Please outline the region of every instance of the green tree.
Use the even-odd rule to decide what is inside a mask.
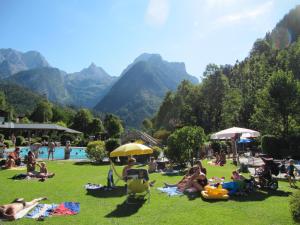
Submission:
[[[89,134],[89,125],[92,121],[93,117],[91,113],[88,109],[80,109],[75,115],[73,119],[73,121],[72,128],[79,131],[83,132],[85,134]]]
[[[89,134],[93,134],[93,135],[97,133],[100,133],[104,131],[104,127],[102,121],[98,118],[94,118],[89,125]]]
[[[40,122],[42,123],[51,121],[53,115],[52,110],[52,104],[50,102],[46,101],[42,101],[38,103],[35,109],[32,113],[30,117],[30,119],[36,122]]]
[[[299,82],[294,79],[292,72],[285,72],[280,70],[273,73],[273,74],[266,86],[264,90],[261,91],[259,100],[256,107],[256,111],[252,118],[252,121],[256,126],[263,125],[269,128],[269,132],[272,128],[274,134],[276,131],[286,137],[289,133],[290,124],[289,123],[291,118],[299,115],[300,97],[300,89]]]
[[[124,130],[121,120],[116,116],[111,114],[109,114],[105,116],[104,122],[104,126],[107,132],[109,137],[116,138],[120,137]]]
[[[118,147],[120,146],[120,140],[115,138],[111,138],[105,141],[105,148],[107,152],[110,152],[114,150]]]
[[[173,132],[169,137],[167,147],[168,145],[167,156],[168,158],[176,162],[183,163],[187,161],[192,159],[193,155],[195,155],[200,148],[200,147],[204,142],[205,135],[204,130],[200,127],[196,127],[186,126]]]

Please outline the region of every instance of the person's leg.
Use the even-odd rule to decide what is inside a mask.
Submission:
[[[39,198],[33,199],[33,200],[29,202],[25,202],[25,207],[29,207],[43,200],[44,200],[48,199],[45,197],[41,197]]]
[[[177,187],[178,184],[172,184],[164,183],[165,187]]]
[[[292,187],[291,180],[291,176],[290,175],[286,176],[288,177],[288,182],[289,180],[290,187]]]
[[[50,158],[50,153],[52,152],[48,151],[48,161]]]

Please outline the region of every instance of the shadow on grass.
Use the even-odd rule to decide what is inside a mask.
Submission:
[[[138,212],[139,209],[143,206],[146,201],[146,199],[130,199],[130,204],[127,203],[126,200],[121,204],[117,205],[116,209],[115,209],[111,212],[104,217],[110,218],[115,217],[127,217],[132,215]]]
[[[124,186],[117,186],[112,190],[97,189],[95,190],[87,190],[87,194],[85,195],[89,195],[94,197],[103,198],[120,197],[125,196],[126,194],[126,190]]]
[[[108,165],[111,163],[107,162],[96,162],[98,163],[87,161],[81,161],[77,162],[74,162],[73,165],[82,166],[88,165],[99,166]]]
[[[240,196],[234,195],[236,196],[230,196],[230,198],[228,200],[242,202],[255,201],[262,201],[268,198],[273,196],[280,197],[287,197],[293,193],[291,192],[287,192],[280,190],[272,190],[264,191],[260,190],[255,192],[250,193],[246,196]],[[201,196],[202,200],[208,202],[213,203],[221,201],[227,201],[227,200],[217,199],[206,199]]]

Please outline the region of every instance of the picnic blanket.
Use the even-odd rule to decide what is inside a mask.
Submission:
[[[54,209],[58,207],[58,204],[38,204],[31,212],[26,215],[27,219],[28,218],[36,219],[42,216],[44,217],[48,217],[51,214]]]
[[[65,202],[63,203],[62,203],[56,208],[54,210],[52,214],[52,215],[56,216],[65,215],[74,215],[79,213],[80,209],[80,203],[74,202]]]
[[[169,197],[170,196],[175,196],[182,195],[184,194],[180,191],[179,191],[177,187],[160,187],[162,188],[157,188],[158,190],[164,193],[167,193]]]

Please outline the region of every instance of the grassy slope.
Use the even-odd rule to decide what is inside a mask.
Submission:
[[[46,196],[50,199],[44,202],[51,203],[59,203],[63,201],[77,201],[81,203],[81,211],[79,215],[47,218],[42,224],[143,224],[245,224],[293,224],[290,214],[287,194],[294,189],[289,188],[287,182],[280,182],[280,191],[269,195],[263,192],[253,193],[247,197],[240,197],[227,201],[205,202],[200,197],[190,201],[187,196],[175,197],[169,197],[153,188],[150,204],[136,205],[124,205],[125,197],[123,190],[112,192],[107,192],[100,194],[88,195],[82,186],[88,182],[105,184],[108,166],[94,166],[87,164],[79,165],[75,165],[71,162],[56,161],[48,163],[49,170],[56,173],[55,177],[43,183],[34,180],[30,181],[15,181],[8,179],[19,171],[0,171],[0,204],[8,203],[17,197],[23,197],[26,199],[30,199],[42,196]],[[229,178],[233,167],[229,165],[225,167],[212,167],[205,164],[209,177],[216,176]],[[175,182],[181,178],[178,176],[163,176],[159,174],[151,174],[151,179],[157,179],[156,187],[162,186],[164,182]],[[36,224],[36,221],[29,219],[24,219],[14,222],[9,222],[9,224]],[[117,185],[122,185],[121,180]]]

